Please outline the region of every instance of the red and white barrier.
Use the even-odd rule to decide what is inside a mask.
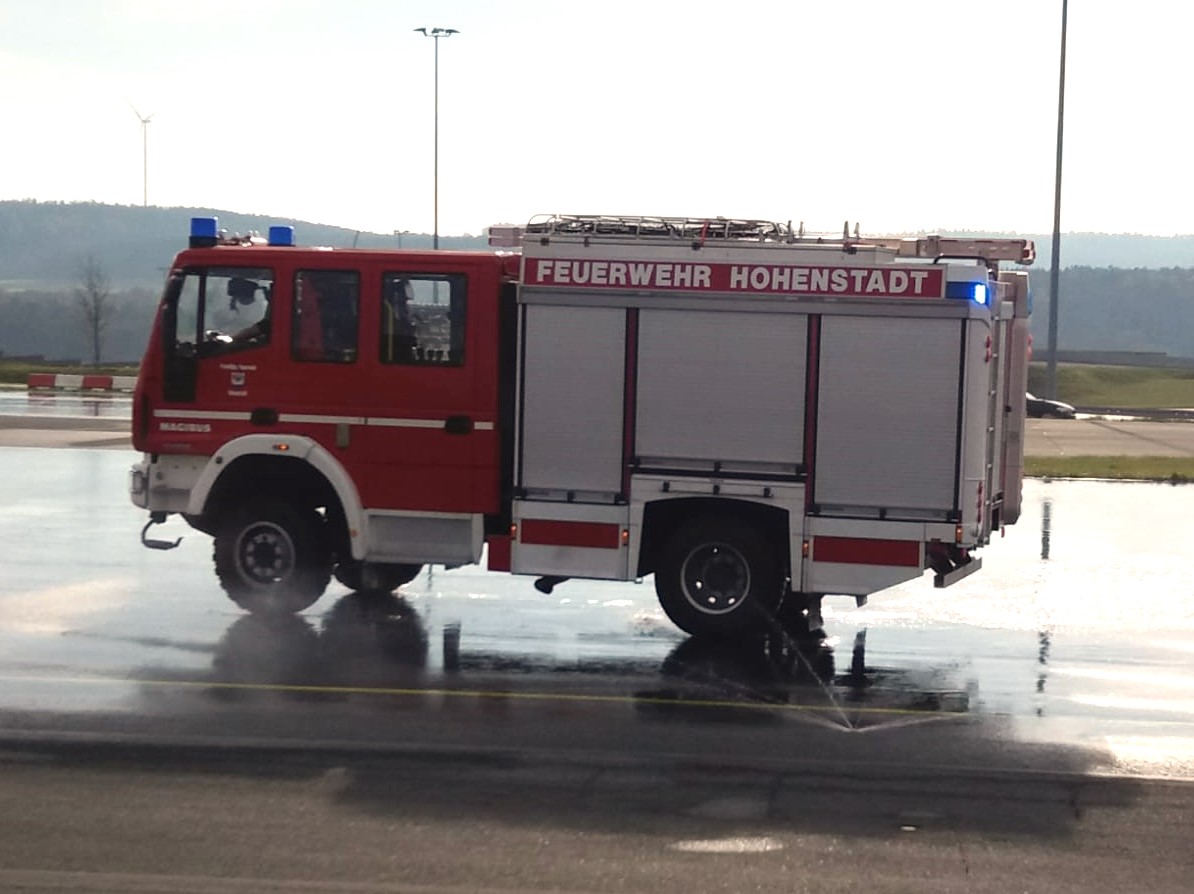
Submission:
[[[30,373],[28,379],[27,390],[86,391],[132,392],[136,381],[136,377],[90,374],[70,374]]]

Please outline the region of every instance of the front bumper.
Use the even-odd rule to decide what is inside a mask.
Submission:
[[[146,454],[139,463],[131,467],[129,474],[129,493],[131,501],[134,505],[152,512],[181,513],[187,511],[192,492],[208,462],[207,457],[181,456]]]

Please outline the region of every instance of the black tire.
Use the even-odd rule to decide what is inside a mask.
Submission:
[[[217,575],[228,596],[239,606],[256,614],[276,615],[297,613],[314,604],[324,592],[331,576],[331,556],[323,518],[312,509],[297,507],[284,501],[261,499],[232,510],[216,526],[214,561]]]
[[[335,568],[334,575],[337,581],[351,590],[359,592],[391,592],[413,580],[422,571],[423,566],[419,564],[376,564],[372,566],[371,571],[377,582],[376,586],[368,588],[363,587],[363,564],[355,561],[340,562]]]
[[[771,542],[751,523],[735,518],[700,517],[684,524],[675,532],[662,551],[655,576],[656,591],[663,610],[678,627],[693,635],[724,637],[738,636],[770,627],[783,595],[786,581],[782,565]]]

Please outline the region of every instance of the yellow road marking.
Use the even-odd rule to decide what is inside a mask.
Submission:
[[[913,708],[871,707],[830,703],[821,705],[703,699],[670,698],[661,696],[608,695],[527,691],[498,691],[490,690],[345,686],[188,680],[164,680],[94,677],[0,676],[0,682],[15,683],[138,685],[161,688],[208,689],[304,694],[462,698],[478,699],[635,705],[647,704],[671,707],[740,708],[798,713],[832,713],[855,715],[938,717],[964,717],[966,712],[948,711],[927,711]]]

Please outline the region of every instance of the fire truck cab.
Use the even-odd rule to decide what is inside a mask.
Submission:
[[[195,219],[190,247],[175,257],[134,395],[133,443],[145,456],[131,471],[131,500],[151,513],[142,542],[166,548],[146,532],[173,512],[215,539],[215,570],[229,597],[252,612],[302,611],[320,597],[332,575],[351,589],[395,589],[429,563],[457,565],[487,560],[490,569],[534,576],[544,592],[570,577],[630,581],[653,575],[662,608],[679,627],[693,634],[739,635],[773,623],[781,611],[815,626],[823,594],[867,595],[932,570],[943,587],[981,567],[975,551],[1019,515],[1027,356],[1028,274],[1000,269],[1001,262],[1032,263],[1033,246],[1027,241],[809,236],[786,226],[753,220],[555,216],[493,233],[518,251],[440,252],[299,248],[289,227],[272,227],[269,239],[224,237],[213,219]]]

